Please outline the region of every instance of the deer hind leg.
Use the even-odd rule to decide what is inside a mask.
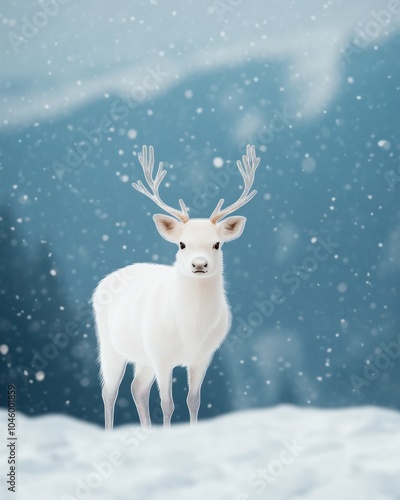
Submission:
[[[197,423],[199,407],[200,407],[200,396],[201,386],[210,361],[208,358],[206,361],[199,362],[199,361],[192,365],[187,367],[188,381],[188,387],[189,387],[187,399],[187,405],[189,410],[190,418],[190,423],[193,424]]]
[[[149,413],[149,398],[151,387],[154,381],[155,375],[154,369],[150,365],[142,364],[135,364],[135,373],[131,388],[132,396],[136,406],[140,420],[141,425],[144,427],[151,427],[151,421]]]
[[[125,371],[127,360],[114,349],[111,341],[107,316],[103,313],[96,312],[96,326],[99,349],[100,353],[99,358],[101,370],[102,388],[102,396],[104,405],[105,423],[105,429],[110,431],[113,427],[114,413],[114,408],[120,384]]]
[[[174,404],[172,396],[172,368],[168,367],[160,367],[156,369],[156,378],[161,402],[161,406],[163,414],[163,423],[164,427],[169,427],[171,419],[174,409]]]
[[[127,360],[116,352],[107,352],[105,356],[101,355],[101,369],[103,382],[102,395],[104,405],[105,423],[105,430],[112,430],[114,419],[114,409],[119,387],[125,371]]]

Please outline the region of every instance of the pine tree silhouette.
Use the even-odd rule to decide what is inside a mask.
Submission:
[[[28,246],[21,234],[13,226],[13,216],[9,207],[0,207],[0,214],[0,329],[2,349],[2,356],[5,367],[0,374],[2,387],[11,383],[17,386],[17,409],[30,415],[52,412],[68,413],[86,419],[98,421],[99,402],[93,387],[97,385],[97,366],[93,360],[94,356],[85,356],[89,347],[85,337],[85,318],[71,307],[64,287],[54,270],[56,260],[49,244],[45,242],[40,243],[34,255],[28,252]],[[5,392],[1,391],[0,406],[6,406]]]

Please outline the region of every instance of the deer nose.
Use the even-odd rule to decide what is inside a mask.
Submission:
[[[192,267],[194,268],[192,272],[206,272],[205,268],[206,269],[208,265],[206,260],[205,259],[201,257],[196,257],[198,258],[193,259],[192,263]]]

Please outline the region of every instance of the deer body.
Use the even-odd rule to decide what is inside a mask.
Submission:
[[[244,193],[237,203],[221,212],[222,199],[210,219],[189,219],[184,203],[180,199],[181,213],[162,203],[158,194],[158,186],[165,174],[160,165],[156,179],[152,179],[153,151],[150,147],[150,160],[145,147],[140,159],[153,195],[140,183],[133,186],[153,199],[160,206],[175,217],[156,214],[153,218],[160,234],[167,240],[178,245],[176,260],[173,266],[150,264],[133,264],[110,274],[100,282],[93,296],[103,388],[102,393],[105,410],[105,427],[110,430],[113,425],[114,406],[121,380],[128,362],[135,364],[135,375],[131,388],[142,426],[151,426],[148,406],[150,390],[155,378],[158,385],[165,426],[169,426],[174,407],[172,397],[172,373],[174,366],[187,366],[189,388],[187,400],[191,423],[196,422],[200,401],[200,390],[205,373],[215,351],[220,346],[228,332],[231,324],[231,315],[224,288],[222,247],[223,243],[239,237],[243,231],[246,219],[239,216],[230,217],[218,222],[224,216],[248,201],[256,192],[248,193],[251,183],[243,170],[246,187]],[[248,176],[254,173],[259,161],[251,148],[243,158]]]
[[[113,325],[113,334],[110,339],[112,345],[116,352],[125,357],[128,362],[153,364],[160,360],[172,368],[176,366],[190,366],[202,353],[209,358],[222,342],[230,327],[230,310],[226,299],[221,275],[207,280],[193,280],[181,275],[174,267],[152,264],[135,264],[118,271],[118,279],[112,273],[101,282],[97,290],[101,297],[94,295],[94,304],[101,302],[96,314],[103,315],[108,323]],[[113,295],[114,283],[119,281],[125,271],[129,282],[124,288]],[[107,289],[114,298],[102,311],[101,296]],[[158,305],[154,310],[153,303]]]

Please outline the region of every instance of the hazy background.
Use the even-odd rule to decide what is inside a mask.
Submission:
[[[242,238],[224,247],[227,289],[233,313],[233,325],[228,340],[216,354],[204,381],[200,417],[206,418],[238,409],[287,403],[325,407],[369,404],[400,408],[399,389],[400,317],[398,289],[400,274],[399,146],[400,64],[400,3],[368,0],[359,7],[344,2],[232,1],[171,2],[87,1],[39,2],[6,0],[0,8],[1,71],[0,76],[0,330],[1,384],[16,383],[19,409],[30,416],[56,411],[101,424],[103,420],[94,329],[89,301],[97,282],[115,269],[136,262],[173,263],[176,248],[159,237],[150,216],[160,210],[130,186],[143,175],[136,156],[144,143],[155,146],[156,161],[165,161],[169,172],[161,195],[173,206],[181,196],[196,216],[208,217],[221,196],[231,203],[240,193],[240,177],[229,173],[248,142],[256,145],[261,161],[255,184],[259,194],[239,212],[249,218]],[[138,421],[129,390],[133,370],[128,368],[117,403],[116,424]],[[173,421],[187,420],[185,371],[177,368],[174,395],[176,406]],[[262,316],[259,304],[270,300],[275,287],[283,291],[286,300]],[[315,260],[314,253],[323,241],[336,245],[325,260]],[[151,398],[153,417],[157,420],[158,397],[154,386]],[[6,406],[2,390],[0,404]]]

